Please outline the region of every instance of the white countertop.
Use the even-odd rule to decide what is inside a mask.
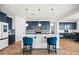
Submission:
[[[39,37],[46,37],[44,36],[49,37],[59,36],[56,34],[27,34],[23,36],[32,37],[36,37],[34,36]]]

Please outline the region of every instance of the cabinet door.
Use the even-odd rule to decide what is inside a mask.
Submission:
[[[47,40],[43,37],[45,36],[40,35],[36,35],[36,39],[33,39],[33,48],[47,48]]]
[[[40,43],[41,45],[40,40],[40,36],[36,35],[35,37],[37,38],[33,38],[33,48],[40,48]]]
[[[47,48],[47,38],[46,40],[44,36],[42,36],[40,40],[41,46],[40,44],[40,48]]]
[[[40,39],[39,41],[38,36],[34,36],[33,41],[33,48],[39,48],[40,43]],[[35,37],[36,37],[36,38],[35,39]]]
[[[15,35],[9,35],[9,45],[15,42]]]
[[[12,18],[8,17],[7,18],[7,22],[9,25],[8,29],[11,30],[12,28]]]
[[[8,46],[8,39],[2,39],[4,40],[0,40],[0,50]]]

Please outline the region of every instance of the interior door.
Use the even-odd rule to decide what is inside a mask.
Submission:
[[[8,23],[2,22],[2,27],[1,25],[2,29],[2,38],[7,38],[8,36]]]

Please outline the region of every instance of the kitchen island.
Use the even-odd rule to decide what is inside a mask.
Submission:
[[[26,25],[29,25],[25,27],[25,32],[23,34],[21,40],[22,38],[22,49],[23,47],[23,37],[29,37],[33,38],[33,48],[36,49],[34,48],[42,49],[46,49],[47,47],[47,38],[50,37],[57,37],[57,48],[59,48],[59,30],[58,32],[59,27],[59,23],[58,22],[46,21],[34,21],[30,20],[32,21],[26,21]],[[39,27],[39,25],[40,25],[40,26]]]
[[[27,34],[23,36],[34,38],[33,39],[33,48],[36,49],[34,48],[42,49],[46,49],[47,47],[47,38],[50,37],[57,37],[57,48],[59,48],[59,35],[55,34]],[[22,46],[23,49],[23,44]],[[21,42],[23,43],[23,41]]]

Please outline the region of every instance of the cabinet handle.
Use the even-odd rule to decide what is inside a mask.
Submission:
[[[36,39],[36,35],[34,38]]]
[[[44,38],[46,39],[46,35]]]

